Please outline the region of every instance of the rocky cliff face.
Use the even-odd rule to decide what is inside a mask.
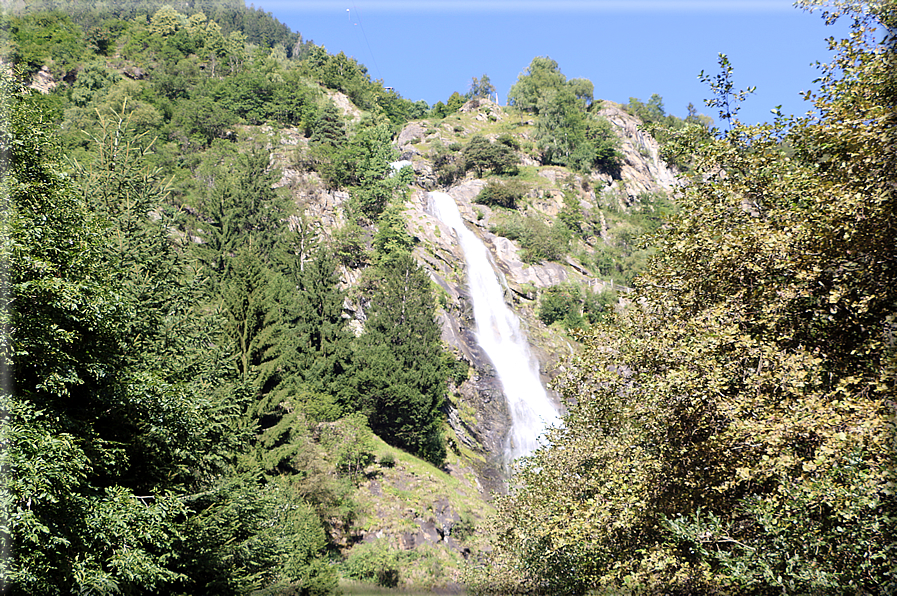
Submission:
[[[473,203],[486,182],[470,175],[447,189],[438,187],[430,151],[435,144],[464,143],[466,137],[479,132],[494,140],[496,127],[513,130],[525,145],[529,137],[527,122],[518,116],[510,117],[500,106],[486,100],[473,100],[453,119],[436,124],[426,121],[409,123],[394,140],[403,160],[410,161],[417,177],[405,206],[408,233],[418,239],[414,254],[442,290],[439,314],[444,342],[471,366],[468,380],[451,388],[448,418],[458,442],[484,458],[476,473],[486,490],[502,490],[506,463],[503,457],[510,420],[502,390],[489,360],[477,344],[470,298],[467,289],[464,256],[452,231],[431,214],[428,191],[438,188],[452,195],[467,225],[487,244],[506,291],[506,300],[520,317],[540,366],[544,382],[550,381],[562,361],[576,351],[572,341],[562,331],[545,326],[535,315],[539,291],[571,281],[597,290],[608,283],[589,274],[588,268],[571,256],[563,262],[525,263],[518,243],[490,232],[497,215],[490,207]],[[675,174],[659,158],[659,143],[638,129],[640,122],[616,104],[604,101],[600,112],[612,125],[619,138],[623,160],[617,178],[605,173],[573,174],[562,167],[539,167],[536,156],[520,151],[520,162],[535,171],[535,181],[529,184],[525,212],[550,223],[557,217],[572,193],[585,217],[603,223],[582,249],[587,253],[602,242],[608,231],[601,207],[626,210],[650,193],[669,193],[675,185]],[[291,152],[301,149],[305,139],[288,131],[281,134],[280,145],[274,152],[284,172],[280,185],[288,187],[306,216],[319,225],[325,238],[344,225],[343,206],[348,197],[346,192],[325,190],[316,175],[289,166]],[[357,279],[357,273],[347,268],[343,273],[343,282],[350,287]],[[347,316],[364,319],[354,304],[347,304]]]

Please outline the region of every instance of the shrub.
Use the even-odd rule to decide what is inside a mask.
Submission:
[[[583,309],[583,317],[590,325],[604,320],[612,313],[619,299],[618,294],[613,289],[598,292],[586,291],[584,294]]]
[[[377,585],[389,588],[394,588],[398,586],[401,580],[400,565],[403,559],[409,559],[410,554],[390,547],[383,540],[356,545],[350,552],[343,569],[345,576],[351,579],[366,581],[375,581]]]
[[[520,150],[521,146],[519,142],[516,138],[511,135],[507,133],[502,133],[496,140],[497,142],[502,144],[514,150]]]
[[[480,204],[503,207],[510,209],[516,209],[518,200],[522,199],[527,190],[525,185],[517,181],[501,182],[493,180],[488,183],[479,194],[475,197],[474,202]]]
[[[461,147],[458,143],[452,143],[447,147],[437,142],[434,147],[430,157],[433,163],[435,173],[439,184],[448,185],[464,175],[463,161],[458,153]]]
[[[460,515],[460,520],[451,527],[451,536],[459,540],[466,540],[475,535],[476,531],[476,521],[472,514],[464,510]]]
[[[523,250],[521,257],[526,263],[533,263],[542,260],[561,261],[566,255],[569,248],[570,231],[562,221],[556,221],[552,227],[537,217],[531,216],[524,216],[511,212],[498,223],[491,228],[491,232],[519,242]]]
[[[469,142],[462,152],[465,164],[465,172],[474,169],[479,177],[487,170],[497,175],[506,174],[516,174],[518,160],[512,148],[505,144],[492,142],[481,135],[475,135]]]
[[[362,267],[367,263],[367,238],[368,234],[357,223],[351,223],[335,231],[332,242],[334,254],[342,265],[355,269]]]
[[[560,320],[568,328],[582,326],[582,298],[580,288],[564,284],[546,289],[540,301],[538,312],[539,319],[548,326]]]

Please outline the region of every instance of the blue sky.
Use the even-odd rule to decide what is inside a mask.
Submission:
[[[729,55],[737,88],[756,86],[758,91],[746,101],[739,116],[746,124],[771,120],[770,109],[781,103],[784,113],[803,114],[811,107],[800,99],[800,91],[811,88],[820,71],[812,64],[831,59],[825,39],[829,36],[843,37],[847,30],[845,22],[827,28],[819,12],[810,13],[793,7],[788,0],[425,0],[260,0],[254,4],[332,53],[343,51],[367,66],[371,75],[410,100],[446,101],[453,91],[467,92],[472,77],[488,74],[503,104],[510,88],[536,55],[554,58],[567,78],[587,78],[595,84],[595,97],[625,103],[631,96],[646,101],[655,92],[663,97],[666,111],[684,118],[689,101],[702,113],[718,118],[703,102],[710,90],[698,80],[699,72],[716,73],[719,52]]]

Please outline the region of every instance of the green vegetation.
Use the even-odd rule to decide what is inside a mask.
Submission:
[[[596,323],[610,319],[614,311],[614,307],[618,301],[618,295],[612,290],[594,292],[587,288],[583,288],[573,284],[561,284],[546,289],[542,294],[539,301],[538,314],[539,319],[548,326],[558,321],[567,329],[573,329],[584,328]]]
[[[196,593],[242,593],[268,585],[336,585],[331,569],[319,564],[327,542],[317,517],[299,502],[284,508],[289,499],[276,484],[265,483],[250,451],[254,433],[247,416],[254,392],[246,364],[260,353],[250,341],[236,346],[224,340],[235,327],[213,315],[203,300],[201,281],[187,266],[183,250],[168,233],[174,223],[156,174],[146,164],[139,143],[121,123],[111,123],[97,142],[95,159],[65,177],[55,141],[45,128],[39,106],[16,83],[3,78],[3,99],[9,110],[2,137],[9,160],[7,227],[4,262],[9,264],[9,302],[4,310],[4,363],[15,370],[16,383],[2,392],[8,450],[4,455],[12,481],[3,484],[0,500],[9,522],[3,531],[16,556],[3,562],[3,578],[24,593],[62,593],[76,590],[108,592],[147,589]],[[245,321],[256,323],[255,309],[241,310]],[[259,269],[259,264],[248,259],[241,267]],[[232,309],[226,320],[235,322],[238,312]],[[272,519],[283,531],[270,532]]]
[[[483,98],[489,98],[497,92],[489,77],[484,73],[481,78],[473,77],[471,83],[469,91],[466,96],[468,99]]]
[[[462,151],[465,171],[474,170],[479,178],[486,171],[490,171],[496,175],[508,174],[512,175],[516,173],[517,158],[512,147],[502,142],[492,142],[480,135],[474,135]]]
[[[460,112],[465,102],[495,92],[486,74],[433,107],[403,99],[343,53],[333,55],[240,0],[192,0],[183,7],[142,0],[111,8],[70,0],[41,0],[0,18],[9,40],[0,50],[17,74],[1,77],[0,154],[4,159],[2,365],[16,380],[0,387],[4,437],[0,540],[13,556],[0,561],[0,579],[13,593],[336,594],[338,575],[388,586],[452,580],[464,561],[461,552],[431,545],[400,551],[395,531],[414,533],[433,518],[445,520],[437,533],[474,550],[484,567],[469,577],[477,593],[887,593],[894,590],[894,287],[893,245],[894,7],[889,1],[857,14],[857,36],[840,44],[837,63],[823,71],[816,116],[742,127],[728,58],[710,83],[726,132],[690,107],[685,121],[666,114],[660,95],[627,106],[664,145],[664,156],[688,176],[681,198],[634,192],[617,179],[610,188],[590,188],[601,176],[618,176],[619,150],[611,124],[598,117],[592,82],[566,78],[550,58],[536,57],[511,91],[512,109]],[[571,284],[523,290],[540,320],[584,342],[578,357],[557,380],[570,412],[549,446],[524,462],[512,493],[497,500],[499,516],[487,524],[474,467],[486,462],[446,432],[447,388],[462,423],[482,422],[458,386],[471,375],[467,362],[444,349],[435,315],[449,300],[415,261],[404,209],[414,172],[391,170],[393,136],[409,119],[431,118],[417,147],[431,155],[439,184],[489,175],[476,212],[495,232],[519,241],[526,262],[575,260],[607,280],[635,287],[627,309],[616,309],[617,295]],[[45,66],[59,84],[47,95],[26,90],[23,84]],[[335,199],[331,222],[303,203],[312,190]],[[366,541],[386,528],[395,542]],[[875,21],[891,29],[864,38]]]
[[[526,186],[515,180],[504,182],[490,180],[480,193],[475,197],[474,202],[479,204],[502,207],[509,209],[516,209],[518,203],[524,196],[527,191]]]
[[[897,362],[893,339],[897,283],[894,250],[893,130],[895,123],[895,4],[887,2],[859,7],[839,2],[826,17],[853,19],[853,35],[837,44],[835,62],[822,68],[819,92],[811,95],[817,114],[746,127],[734,120],[738,100],[727,61],[713,83],[714,101],[730,129],[725,132],[689,125],[673,136],[672,147],[695,157],[695,168],[681,194],[681,212],[657,237],[657,256],[636,283],[631,305],[608,325],[595,325],[584,337],[584,350],[557,383],[569,406],[564,428],[551,432],[551,444],[524,463],[512,494],[499,500],[489,564],[471,573],[473,593],[774,594],[873,594],[895,592],[894,402]]]
[[[510,90],[508,97],[510,104],[536,115],[536,127],[535,136],[541,155],[541,163],[548,165],[563,165],[575,171],[589,172],[594,169],[602,169],[613,173],[619,166],[619,143],[606,120],[593,114],[593,83],[584,79],[567,80],[560,70],[557,62],[547,57],[536,57]]]
[[[441,465],[446,456],[440,411],[445,397],[448,372],[440,343],[440,331],[435,321],[435,306],[430,288],[430,277],[415,262],[410,253],[404,252],[378,266],[367,297],[370,302],[365,330],[357,345],[355,382],[374,431],[397,446],[417,454],[437,465]]]
[[[666,145],[680,132],[687,126],[692,126],[696,132],[702,129],[705,135],[709,135],[713,124],[712,118],[702,114],[698,114],[694,105],[690,103],[687,108],[688,114],[684,120],[666,113],[662,97],[657,94],[653,94],[646,104],[631,96],[625,108],[627,112],[639,118],[642,122],[645,130],[649,131],[662,145]],[[690,155],[666,153],[665,160],[683,172],[690,172],[692,167]],[[702,81],[709,81],[702,76]]]
[[[235,3],[197,1],[192,16],[154,3],[131,3],[114,16],[85,9],[64,14],[32,12],[2,17],[11,42],[2,49],[24,78],[47,65],[59,83],[48,95],[25,90],[22,83],[3,76],[0,141],[6,161],[3,260],[9,273],[2,328],[3,370],[15,370],[15,383],[3,386],[5,481],[0,489],[5,524],[0,537],[15,555],[0,562],[0,580],[17,593],[136,593],[223,594],[270,593],[329,594],[337,591],[336,567],[330,563],[337,536],[351,533],[359,515],[355,486],[366,480],[378,445],[369,425],[393,443],[439,464],[446,457],[441,406],[450,372],[434,319],[435,303],[428,279],[407,256],[414,240],[405,233],[399,207],[409,172],[390,177],[391,136],[413,105],[372,81],[354,61],[300,41],[267,14]],[[294,154],[299,166],[316,170],[331,187],[350,191],[350,221],[331,245],[282,189],[268,146],[279,135],[263,127],[274,125],[304,139]],[[348,329],[337,263],[360,268],[376,262],[383,286],[414,280],[399,299],[416,306],[406,325],[394,325],[396,305],[377,299],[368,300],[369,332],[357,339]],[[346,92],[367,114],[350,126],[319,85]],[[395,375],[397,362],[414,361],[405,375]]]
[[[530,214],[521,214],[514,212],[504,212],[496,217],[497,222],[491,228],[491,232],[519,242],[522,248],[522,259],[528,263],[535,263],[544,260],[560,261],[567,255],[571,236],[570,231],[562,221],[557,220],[552,224],[547,224],[541,216]]]

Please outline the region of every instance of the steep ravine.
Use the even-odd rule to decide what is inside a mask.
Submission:
[[[395,138],[401,157],[411,162],[416,177],[405,202],[406,231],[416,239],[414,254],[438,287],[438,315],[445,344],[470,366],[467,380],[451,386],[447,403],[450,455],[445,474],[425,471],[426,466],[403,454],[394,468],[377,468],[359,488],[358,498],[368,511],[351,534],[339,538],[344,548],[383,540],[396,549],[414,549],[441,558],[447,570],[469,556],[468,542],[455,540],[462,514],[475,524],[482,521],[493,493],[506,491],[508,468],[505,452],[512,421],[508,405],[492,361],[477,342],[473,307],[466,277],[464,255],[452,229],[434,217],[428,195],[432,189],[447,192],[454,200],[467,228],[483,241],[501,275],[505,302],[517,314],[538,364],[542,383],[547,386],[565,361],[578,347],[561,329],[544,325],[536,315],[540,291],[569,281],[598,290],[610,284],[589,274],[587,267],[571,256],[564,262],[525,263],[518,243],[490,232],[499,213],[474,201],[487,182],[470,174],[446,189],[436,184],[428,143],[461,143],[479,131],[494,139],[489,127],[510,119],[499,106],[484,101],[467,103],[455,123],[412,122]],[[623,212],[647,193],[670,191],[675,183],[674,173],[660,160],[658,143],[638,128],[640,122],[615,104],[605,102],[601,110],[620,138],[623,162],[617,178],[606,173],[574,174],[561,167],[541,167],[522,151],[518,158],[536,172],[525,205],[526,212],[552,223],[564,206],[565,194],[573,193],[584,215],[602,223],[585,248],[599,244],[609,235],[603,212],[609,206]],[[288,187],[301,212],[327,239],[345,224],[344,205],[350,196],[345,192],[325,189],[317,175],[293,164],[307,140],[286,130],[272,146],[275,163],[283,172],[279,186]],[[346,301],[346,314],[360,330],[363,314],[353,302]],[[359,271],[344,267],[341,280],[349,289],[358,281]],[[446,571],[445,583],[456,581],[457,573]],[[549,389],[549,398],[562,409],[557,396]],[[521,125],[520,139],[527,139],[527,126]]]
[[[464,257],[450,230],[430,213],[427,191],[442,189],[453,197],[464,220],[489,249],[507,290],[505,300],[518,316],[540,366],[543,384],[555,377],[559,364],[577,350],[573,342],[560,330],[545,326],[536,316],[538,292],[568,281],[600,289],[609,284],[588,274],[587,268],[571,256],[563,263],[544,261],[537,263],[524,263],[518,243],[490,232],[496,214],[490,207],[473,203],[487,182],[469,175],[448,188],[438,188],[428,150],[435,143],[462,142],[475,133],[495,139],[494,126],[521,130],[515,134],[525,141],[529,134],[524,117],[507,115],[501,107],[487,100],[472,100],[463,107],[453,123],[424,121],[408,123],[394,140],[403,160],[410,161],[417,177],[404,207],[408,232],[418,241],[413,253],[442,290],[439,313],[444,341],[472,367],[468,380],[450,390],[448,420],[459,442],[486,460],[477,472],[486,490],[502,490],[503,465],[502,453],[510,423],[508,409],[491,363],[476,342],[472,309],[464,272]],[[676,183],[675,173],[659,159],[659,143],[639,128],[640,121],[612,102],[604,101],[599,111],[612,125],[620,141],[622,163],[617,178],[607,173],[573,174],[561,166],[538,166],[531,156],[522,151],[518,154],[521,164],[536,165],[537,182],[530,184],[527,211],[552,222],[564,206],[564,194],[573,192],[584,215],[597,214],[603,223],[602,206],[612,205],[614,209],[626,210],[646,193],[670,192]],[[349,194],[324,188],[317,175],[290,164],[306,142],[302,135],[282,131],[279,143],[272,143],[275,162],[284,172],[279,185],[288,187],[305,216],[317,226],[325,238],[344,225],[343,206]],[[341,277],[348,288],[357,281],[357,271],[345,268]],[[349,104],[341,106],[347,118],[357,117]],[[347,315],[356,318],[355,305],[347,303]],[[598,243],[607,231],[600,229],[593,240]]]

